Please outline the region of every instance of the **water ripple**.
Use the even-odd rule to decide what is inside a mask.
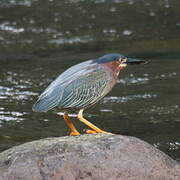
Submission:
[[[85,36],[81,37],[75,37],[67,39],[68,38],[62,38],[50,40],[49,43],[62,44],[68,44],[81,43],[85,43],[89,42],[93,40],[90,36]]]
[[[16,122],[18,122],[22,120],[23,120],[25,119],[21,117],[25,114],[28,114],[24,112],[20,112],[12,111],[13,112],[7,111],[0,111],[0,121],[9,121],[16,120]]]
[[[179,105],[174,105],[170,106],[165,106],[167,107],[159,106],[153,106],[149,109],[145,108],[138,110],[137,113],[143,113],[152,114],[165,115],[172,114],[180,112],[180,110]]]
[[[6,87],[0,86],[0,99],[9,99],[7,98],[11,97],[11,99],[22,100],[30,98],[28,97],[31,96],[35,96],[39,94],[37,93],[36,93],[29,91],[19,91],[21,90]]]
[[[117,82],[117,83],[128,84],[142,84],[147,83],[150,79],[147,77],[126,77],[128,78],[119,79]]]
[[[122,102],[120,103],[126,102],[131,100],[140,99],[155,98],[158,96],[155,94],[144,94],[142,95],[136,95],[122,96],[118,97],[116,96],[112,96],[106,97],[103,99],[103,103],[118,103]]]
[[[7,22],[0,24],[0,30],[5,31],[11,32],[14,33],[19,33],[24,32],[24,28],[19,28],[9,25],[9,23]]]

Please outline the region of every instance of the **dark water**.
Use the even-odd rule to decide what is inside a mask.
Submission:
[[[21,0],[17,1],[0,1],[0,152],[12,146],[37,139],[53,136],[63,136],[68,134],[68,129],[61,116],[61,119],[54,113],[32,113],[31,108],[37,97],[47,86],[52,80],[70,66],[88,59],[100,56],[106,53],[113,52],[119,52],[134,57],[138,57],[150,60],[149,64],[137,66],[130,66],[120,73],[120,79],[110,94],[109,94],[97,104],[85,111],[85,117],[93,123],[105,130],[119,134],[134,136],[138,137],[152,144],[171,156],[173,158],[180,162],[180,55],[180,2],[164,0],[153,1],[141,0],[137,1],[129,0],[101,0],[87,1],[83,0],[55,1],[35,1]],[[82,131],[85,127],[72,116],[72,119],[78,129]]]

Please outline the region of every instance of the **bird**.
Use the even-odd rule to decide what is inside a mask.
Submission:
[[[75,136],[80,134],[71,121],[69,117],[69,111],[77,111],[77,119],[83,123],[91,129],[86,130],[86,134],[93,134],[97,133],[112,134],[103,130],[102,130],[87,120],[83,116],[83,111],[96,103],[110,92],[117,82],[118,78],[119,72],[123,69],[128,65],[135,64],[142,64],[147,63],[147,61],[138,59],[129,58],[124,55],[117,53],[110,53],[97,58],[91,59],[80,63],[73,66],[69,68],[61,74],[52,82],[50,84],[39,97],[31,109],[35,112],[47,112],[48,110],[57,109],[63,111],[63,117],[68,126],[70,130],[70,135]]]

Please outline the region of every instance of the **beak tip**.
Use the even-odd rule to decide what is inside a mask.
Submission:
[[[146,64],[150,61],[148,60],[144,60],[131,58],[127,58],[127,59],[126,63],[129,64],[133,64],[131,65],[136,64]]]
[[[143,64],[145,64],[149,63],[149,60],[144,60]]]
[[[146,64],[150,61],[146,60],[142,60],[129,58],[127,62],[129,64]]]

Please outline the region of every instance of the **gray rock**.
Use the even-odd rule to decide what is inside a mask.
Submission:
[[[166,180],[180,180],[180,167],[178,163],[165,154],[149,144],[136,138],[118,135],[106,135],[98,134],[96,135],[84,135],[72,137],[70,136],[66,137],[50,138],[35,141],[17,146],[5,151],[0,154],[0,180],[77,180],[81,179],[88,180],[114,180],[118,179],[123,180]]]

